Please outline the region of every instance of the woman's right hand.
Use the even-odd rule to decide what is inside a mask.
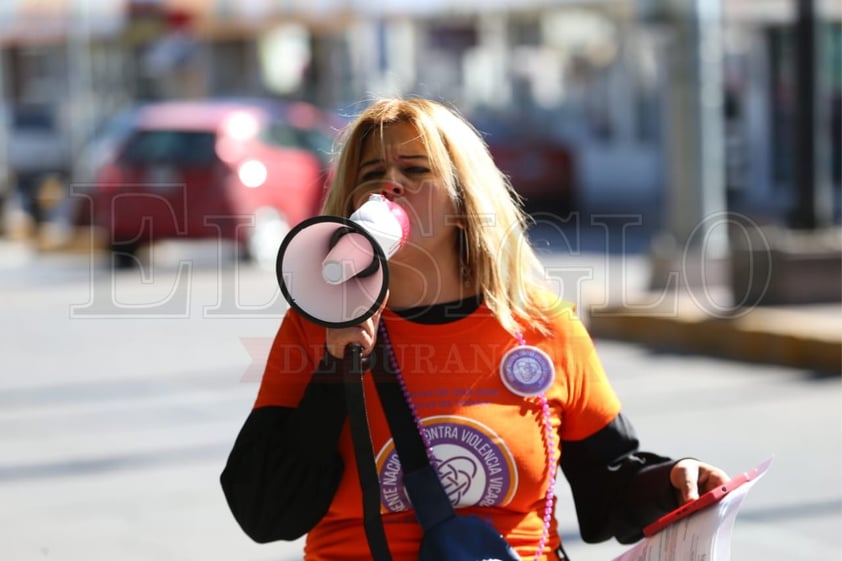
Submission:
[[[377,330],[382,312],[385,308],[388,297],[388,292],[382,304],[375,314],[360,324],[351,327],[334,329],[330,328],[326,328],[326,347],[328,352],[334,357],[340,359],[344,357],[346,346],[353,344],[357,344],[361,346],[363,350],[362,355],[366,356],[371,353],[376,342]]]

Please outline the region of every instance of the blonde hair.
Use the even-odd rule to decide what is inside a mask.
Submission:
[[[335,174],[323,208],[323,213],[348,217],[353,211],[353,194],[364,141],[370,133],[390,124],[407,122],[413,125],[426,149],[433,173],[440,178],[458,210],[465,247],[462,251],[463,265],[467,267],[469,276],[479,289],[486,304],[504,328],[513,333],[524,330],[524,323],[545,333],[549,333],[553,306],[548,306],[545,298],[539,298],[537,290],[541,265],[526,237],[527,217],[520,206],[520,200],[506,177],[496,166],[485,143],[477,131],[455,110],[426,98],[379,99],[365,109],[340,135]]]

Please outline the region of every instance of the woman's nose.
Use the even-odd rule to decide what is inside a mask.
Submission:
[[[393,180],[386,180],[383,184],[381,191],[381,195],[387,199],[392,200],[396,197],[402,196],[404,194],[404,190],[403,186],[399,183]]]

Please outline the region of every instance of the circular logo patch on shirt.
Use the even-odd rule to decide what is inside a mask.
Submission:
[[[503,357],[500,364],[500,375],[503,382],[509,390],[518,395],[526,397],[533,397],[543,393],[553,384],[555,370],[550,357],[543,351],[536,347],[525,345],[520,345],[509,350]]]
[[[422,424],[433,449],[433,462],[444,489],[455,507],[480,506],[502,506],[509,503],[517,490],[517,474],[512,454],[503,441],[488,427],[472,419],[450,416],[439,416],[422,419]],[[410,502],[403,484],[403,474],[393,440],[389,440],[377,455],[377,465],[380,482],[382,507],[386,512],[400,512],[410,509]]]

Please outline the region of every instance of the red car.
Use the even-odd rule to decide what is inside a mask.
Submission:
[[[133,128],[114,155],[98,172],[94,195],[94,223],[104,231],[117,263],[124,262],[141,245],[161,240],[209,238],[235,241],[248,257],[261,264],[274,265],[277,250],[286,232],[300,221],[317,213],[323,197],[335,124],[327,114],[306,103],[284,104],[260,100],[202,100],[159,102],[141,106],[133,122]]]
[[[489,143],[489,148],[497,166],[508,176],[516,192],[524,198],[524,207],[531,212],[555,212],[564,216],[575,209],[574,175],[572,154],[568,147],[539,138],[509,142]]]
[[[516,192],[523,197],[526,210],[530,212],[553,212],[563,216],[576,209],[577,195],[575,181],[575,164],[572,150],[568,145],[552,137],[546,123],[538,123],[526,116],[511,114],[477,113],[470,120],[483,136],[496,163],[502,172],[508,176]]]

